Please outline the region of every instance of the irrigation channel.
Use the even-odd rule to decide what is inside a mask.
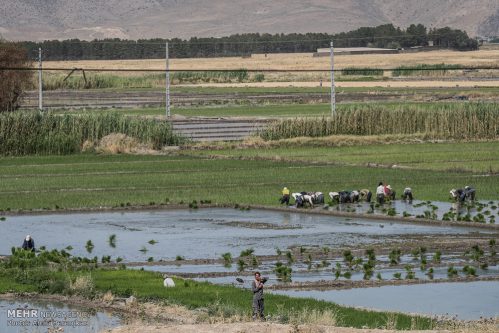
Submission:
[[[28,332],[32,333],[57,332],[62,332],[59,327],[65,327],[68,331],[76,333],[104,332],[104,331],[121,325],[121,319],[111,313],[81,307],[69,306],[63,303],[57,302],[26,300],[14,300],[0,299],[0,323],[6,324],[2,328],[2,333],[17,333]],[[24,315],[19,319],[16,314],[18,310],[24,313],[29,313],[29,315]]]
[[[463,222],[424,222],[415,218],[403,221],[385,217],[382,207],[375,207],[374,214],[346,217],[323,214],[326,210],[322,207],[314,210],[315,214],[293,208],[278,211],[258,209],[210,208],[186,210],[179,209],[139,211],[103,212],[7,216],[6,220],[1,222],[0,254],[9,254],[11,246],[19,246],[27,233],[32,235],[38,247],[64,249],[76,256],[96,257],[111,256],[113,266],[117,260],[133,269],[142,269],[163,272],[167,275],[247,287],[254,271],[261,271],[264,275],[277,280],[267,282],[268,292],[284,293],[293,296],[318,298],[354,306],[423,313],[430,315],[440,314],[457,315],[462,319],[477,319],[481,316],[492,317],[499,315],[499,263],[496,242],[499,238],[499,229],[493,223]],[[484,213],[499,219],[496,202],[483,203],[477,208],[463,207],[453,210],[450,203],[415,202],[411,204],[398,202],[392,206],[398,211],[413,215],[429,210],[439,219],[448,210],[468,215],[472,218]],[[372,208],[369,204],[328,207],[333,213],[337,210],[363,212]],[[238,276],[246,280],[243,284],[236,282]],[[85,246],[90,239],[94,247]],[[476,296],[477,301],[469,301]]]
[[[137,89],[108,90],[104,89],[72,90],[61,90],[45,91],[43,95],[45,107],[51,109],[112,108],[164,107],[164,90],[158,89]],[[219,106],[230,105],[250,105],[258,106],[270,104],[306,104],[329,103],[330,99],[329,91],[325,88],[325,92],[273,92],[270,87],[268,92],[226,92],[220,93],[180,92],[172,91],[171,98],[171,104],[178,108],[187,107]],[[463,88],[415,88],[411,90],[403,89],[372,91],[342,91],[337,94],[337,102],[342,103],[364,102],[412,101],[447,101],[465,98],[474,99],[473,90],[463,93]],[[28,91],[20,102],[23,109],[38,108],[38,91]],[[497,100],[494,96],[487,100]]]

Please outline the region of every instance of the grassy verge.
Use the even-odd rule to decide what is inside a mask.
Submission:
[[[237,315],[247,317],[251,315],[252,292],[248,290],[229,286],[220,286],[206,283],[180,279],[175,279],[176,288],[163,288],[163,276],[159,273],[121,269],[117,270],[96,269],[93,264],[81,263],[81,258],[73,258],[69,255],[52,251],[44,251],[36,257],[19,250],[10,258],[0,265],[0,293],[13,292],[34,292],[96,298],[110,291],[117,296],[128,297],[132,295],[142,300],[182,305],[190,309],[199,309],[208,316],[232,317]],[[386,324],[388,320],[399,329],[407,329],[411,328],[424,329],[430,328],[433,322],[429,319],[416,316],[369,311],[340,306],[333,303],[308,299],[300,299],[266,293],[266,312],[273,320],[285,323],[291,322],[296,315],[311,311],[332,316],[331,320],[339,326],[376,328]]]
[[[321,191],[326,193],[333,190],[364,188],[374,188],[379,181],[386,181],[399,191],[406,186],[411,186],[418,199],[447,201],[449,189],[469,185],[477,187],[479,199],[496,199],[498,194],[498,176],[475,177],[473,173],[458,171],[408,170],[393,168],[373,168],[357,166],[333,166],[315,162],[295,163],[264,160],[206,159],[197,157],[179,156],[93,155],[71,155],[62,157],[52,156],[5,158],[0,159],[0,172],[2,184],[0,191],[0,210],[26,209],[84,208],[106,206],[111,207],[124,205],[128,203],[145,205],[169,202],[175,203],[208,200],[213,203],[278,205],[279,190],[286,185],[293,191]],[[473,150],[470,146],[466,155],[471,161]],[[484,149],[492,149],[484,144]],[[403,155],[401,146],[399,156]]]

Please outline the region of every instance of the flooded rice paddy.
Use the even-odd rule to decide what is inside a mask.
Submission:
[[[12,216],[1,222],[2,230],[0,237],[0,254],[9,254],[12,246],[20,246],[27,233],[34,238],[36,247],[44,246],[48,249],[56,248],[61,249],[68,248],[70,253],[76,256],[99,257],[109,255],[114,258],[120,257],[127,261],[145,261],[151,257],[155,260],[172,260],[179,256],[188,259],[219,258],[221,254],[228,252],[235,254],[252,247],[256,255],[273,255],[276,247],[284,249],[294,246],[322,246],[335,247],[392,242],[403,242],[412,237],[434,237],[440,235],[457,235],[486,234],[492,232],[471,227],[467,228],[449,226],[419,225],[413,223],[386,221],[376,221],[360,218],[354,219],[321,215],[310,215],[291,212],[278,212],[258,210],[242,211],[234,209],[202,209],[200,210],[178,210],[135,212],[120,212],[46,215],[34,216]],[[91,252],[87,251],[85,245],[89,239],[94,246]],[[115,248],[110,245],[109,238],[112,235],[116,235]]]
[[[110,313],[98,311],[92,309],[69,306],[62,303],[56,302],[9,300],[0,300],[0,323],[2,333],[21,333],[28,332],[32,333],[59,332],[90,333],[98,333],[118,326],[122,323],[120,318]]]
[[[11,216],[1,222],[0,254],[8,255],[12,246],[20,246],[26,234],[32,235],[38,248],[42,246],[48,249],[65,249],[74,256],[91,257],[111,256],[111,261],[116,262],[118,257],[130,268],[156,271],[202,281],[248,287],[247,283],[243,284],[236,282],[236,276],[251,280],[252,272],[258,270],[273,279],[267,283],[274,291],[292,296],[323,299],[343,304],[389,310],[458,316],[462,319],[477,319],[481,316],[496,316],[499,308],[499,264],[494,240],[499,239],[499,228],[478,228],[476,222],[466,226],[446,224],[345,217],[301,213],[291,208],[287,211],[248,210],[213,208],[214,209],[117,212]],[[402,202],[394,202],[390,207],[414,216],[423,214],[429,209],[433,212],[452,212],[453,204],[419,202],[412,205]],[[365,213],[372,208],[369,204],[329,206],[330,210]],[[440,282],[454,278],[474,280],[476,276],[494,281],[455,282],[451,283]],[[291,275],[284,279],[277,271],[277,266],[281,264],[291,269]],[[465,214],[479,214],[477,208],[461,208]],[[363,282],[383,282],[374,288],[367,288]],[[230,252],[231,258],[224,262],[221,256]],[[379,207],[374,207],[374,214],[384,214]],[[382,285],[385,281],[389,284],[393,281],[404,285]],[[414,285],[413,280],[428,283]],[[335,282],[342,282],[341,287],[335,287]],[[251,250],[246,257],[241,252]],[[367,250],[373,250],[371,260]],[[85,246],[90,240],[93,247]]]
[[[323,291],[317,290],[295,291],[297,290],[275,291],[277,293],[295,297],[311,298],[329,301],[344,305],[390,311],[396,311],[429,315],[440,315],[452,317],[456,316],[462,320],[477,320],[481,318],[494,318],[499,316],[499,283],[495,281],[476,281],[478,282],[455,283],[439,283],[401,286],[384,286],[376,288],[365,288],[345,290],[329,290]]]

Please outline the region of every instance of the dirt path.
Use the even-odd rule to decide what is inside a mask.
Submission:
[[[146,326],[138,324],[120,327],[106,332],[117,333],[134,333],[138,332],[145,333],[217,333],[221,332],[226,333],[320,333],[392,333],[401,331],[377,329],[361,329],[337,327],[314,325],[304,325],[296,326],[272,323],[250,323],[208,324],[168,325],[164,326],[152,325]],[[408,331],[402,331],[408,333],[435,333],[460,332],[464,333],[479,332],[498,332],[497,326],[489,325],[481,325],[473,327],[454,330],[446,330]]]
[[[422,80],[420,81],[382,81],[360,82],[336,82],[336,87],[353,88],[365,87],[370,88],[380,87],[389,88],[389,87],[396,88],[447,88],[464,87],[468,88],[481,87],[499,87],[499,80],[490,80],[486,81],[482,80],[445,81],[430,81]],[[266,87],[270,88],[281,87],[319,87],[320,83],[315,81],[311,82],[305,82],[294,81],[290,82],[259,82],[237,83],[206,83],[194,85],[196,87]],[[193,85],[177,85],[177,87],[193,87]]]

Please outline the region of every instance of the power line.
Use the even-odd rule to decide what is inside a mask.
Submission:
[[[170,68],[169,72],[239,72],[243,71],[248,72],[331,72],[330,68],[295,69],[279,69],[275,68],[249,69],[234,68],[230,69],[202,68],[198,69],[176,68]],[[448,71],[471,70],[499,70],[499,66],[491,67],[478,66],[476,67],[462,67],[452,68],[442,67],[420,68],[370,68],[370,70],[381,71],[407,70],[412,71]],[[149,69],[127,68],[120,68],[116,69],[110,68],[77,68],[77,70],[84,70],[88,72],[165,72],[165,69]],[[26,67],[0,67],[0,71],[38,71],[38,68]],[[340,72],[346,70],[353,72],[365,72],[367,69],[359,68],[344,68],[342,69],[334,69],[335,72]],[[41,71],[71,71],[76,68],[52,68],[44,67]]]

